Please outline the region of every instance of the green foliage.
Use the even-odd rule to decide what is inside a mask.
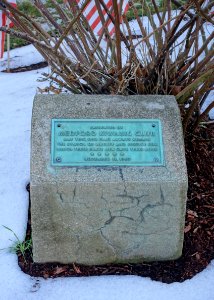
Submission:
[[[145,0],[140,0],[142,1],[135,1],[135,6],[138,12],[138,16],[142,17],[143,16],[148,16],[147,11],[143,10],[142,7],[143,1],[145,1]],[[156,2],[158,9],[159,12],[163,12],[165,5],[166,7],[166,2],[169,0],[160,0],[158,1],[156,0]],[[155,12],[155,10],[151,0],[146,0],[146,1],[146,2],[149,8],[151,13],[154,14]],[[132,9],[128,9],[130,10],[127,13],[127,17],[128,21],[135,19],[135,17]],[[175,4],[171,3],[171,7],[173,10],[178,8]],[[182,5],[183,5],[187,2],[185,0],[181,0],[178,2]]]
[[[29,42],[26,41],[17,37],[11,36],[10,37],[10,49],[13,49],[24,46],[29,45]],[[5,52],[7,49],[7,44],[5,41],[4,50]]]
[[[37,18],[41,16],[40,12],[38,10],[29,0],[25,0],[25,1],[17,3],[18,10],[27,15],[33,18]],[[17,37],[11,36],[10,37],[10,49],[13,49],[24,46],[29,45],[29,42],[25,41],[24,40]],[[5,41],[4,50],[5,52],[7,49],[7,44]],[[18,30],[15,26],[14,29],[18,31]]]
[[[164,0],[160,0],[155,2],[159,2],[157,4],[159,3],[159,8],[164,7],[165,3],[169,1],[167,0],[168,1]],[[179,0],[179,3],[182,5],[186,4],[187,1],[185,0]],[[173,3],[171,4],[172,8],[173,9],[177,9],[178,7]],[[151,4],[151,1],[147,1],[150,2]]]
[[[41,13],[39,11],[29,0],[24,0],[26,1],[18,2],[17,4],[18,10],[25,14],[34,19],[37,19],[41,17]],[[10,49],[13,49],[24,46],[29,45],[29,42],[24,41],[24,40],[17,37],[12,37],[11,35],[10,40]],[[45,2],[45,6],[48,8],[53,8],[53,5],[51,1],[49,0],[48,0]],[[63,0],[57,0],[58,5],[63,3]],[[4,51],[8,50],[7,49],[7,45],[5,42]],[[14,29],[17,30],[17,28]]]
[[[30,0],[25,0],[22,2],[18,2],[17,6],[19,11],[20,11],[29,17],[36,21],[38,21],[40,22],[42,16],[38,9],[36,7]],[[15,37],[11,37],[11,49],[13,49],[19,47],[28,45],[29,43],[25,41],[22,39]],[[54,7],[52,2],[53,1],[47,0],[44,3],[45,7],[51,10],[52,9],[54,9]],[[63,5],[63,0],[56,0],[57,3],[61,5],[62,3]],[[57,15],[54,15],[54,18],[58,19]],[[5,44],[5,52],[6,50],[6,42]],[[18,30],[16,27],[13,29]],[[56,32],[53,34],[57,34],[57,30]]]
[[[49,8],[53,7],[53,5],[51,1],[50,0],[46,0],[45,5],[45,6]],[[63,0],[57,0],[55,1],[59,4],[63,4]]]
[[[26,0],[22,2],[18,2],[17,6],[19,11],[20,11],[33,18],[38,17],[42,16],[41,15],[37,8],[30,2],[30,1]]]
[[[132,20],[135,19],[134,12],[131,10],[129,10],[126,15],[126,16],[129,22],[130,21]],[[141,18],[142,14],[142,9],[138,9],[138,14]]]
[[[26,258],[26,252],[29,251],[31,252],[32,244],[32,240],[31,238],[25,241],[20,241],[20,240],[16,234],[13,230],[6,226],[2,225],[3,227],[12,233],[13,233],[14,237],[15,237],[15,241],[14,241],[10,239],[13,243],[12,246],[8,247],[8,249],[10,252],[18,254],[20,252],[23,257],[26,262],[25,256]],[[1,250],[6,250],[4,249],[0,249]]]

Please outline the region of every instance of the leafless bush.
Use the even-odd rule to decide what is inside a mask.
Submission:
[[[214,107],[213,101],[202,115],[201,107],[213,88],[214,79],[213,48],[213,37],[214,39],[212,12],[214,2],[205,0],[192,0],[183,5],[177,0],[163,0],[162,7],[158,7],[156,1],[152,0],[148,7],[146,0],[142,0],[142,8],[145,16],[140,18],[132,0],[128,2],[135,17],[134,23],[128,22],[124,14],[123,19],[123,25],[119,25],[118,8],[116,4],[110,11],[103,0],[95,0],[103,24],[103,28],[100,36],[95,36],[83,14],[84,9],[90,0],[84,1],[79,8],[74,0],[68,0],[67,4],[59,4],[54,0],[50,0],[53,7],[50,11],[41,0],[33,0],[34,4],[41,14],[46,25],[46,29],[37,22],[8,4],[6,0],[1,0],[4,7],[0,7],[14,23],[18,31],[1,27],[1,30],[22,38],[32,43],[51,66],[51,74],[43,74],[46,78],[51,80],[50,91],[59,92],[65,89],[73,93],[98,94],[171,94],[175,95],[178,102],[184,109],[184,117],[183,122],[185,131],[191,119],[195,117],[194,121],[196,125],[207,116],[210,109]],[[115,38],[111,38],[105,19],[100,11],[106,10],[108,17],[115,25]],[[172,10],[172,4],[177,6],[177,10]],[[136,25],[140,29],[136,31]],[[113,0],[114,5],[117,0]]]

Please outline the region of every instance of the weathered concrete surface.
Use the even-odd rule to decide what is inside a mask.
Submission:
[[[125,262],[137,262],[153,260],[164,260],[178,258],[182,252],[187,180],[183,141],[179,111],[173,96],[135,96],[125,97],[121,96],[69,95],[40,95],[35,97],[32,121],[31,178],[31,188],[33,255],[35,262],[56,262],[69,263],[73,262],[90,265],[97,264]],[[117,118],[122,119],[135,118],[160,119],[162,123],[165,160],[166,166],[160,167],[52,167],[50,154],[51,128],[51,122],[52,118],[100,118]]]

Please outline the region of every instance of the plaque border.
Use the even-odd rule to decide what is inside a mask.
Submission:
[[[51,161],[51,166],[56,167],[88,167],[86,168],[95,167],[165,167],[164,148],[162,130],[162,124],[160,119],[146,119],[142,118],[142,119],[137,118],[137,119],[103,119],[77,119],[65,118],[61,119],[57,118],[57,119],[53,118],[52,120],[51,118],[51,145],[50,149]],[[82,163],[66,163],[55,162],[54,157],[55,139],[54,141],[55,133],[55,122],[69,122],[67,121],[76,122],[122,122],[126,121],[129,122],[149,122],[147,123],[153,122],[157,122],[158,124],[158,130],[160,145],[160,155],[161,161],[157,163],[158,162],[142,163],[137,163],[109,164],[102,164],[104,163],[98,164],[93,164],[93,162],[90,163],[90,165],[84,162]]]

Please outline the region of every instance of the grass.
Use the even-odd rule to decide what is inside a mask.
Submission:
[[[30,250],[31,252],[32,244],[32,240],[31,238],[25,241],[21,241],[13,230],[6,226],[2,225],[4,228],[11,232],[12,232],[15,237],[16,240],[14,241],[10,239],[8,239],[14,243],[10,246],[11,247],[0,249],[1,250],[3,250],[8,249],[10,252],[18,254],[19,252],[23,256],[25,263],[26,261],[26,252]]]

